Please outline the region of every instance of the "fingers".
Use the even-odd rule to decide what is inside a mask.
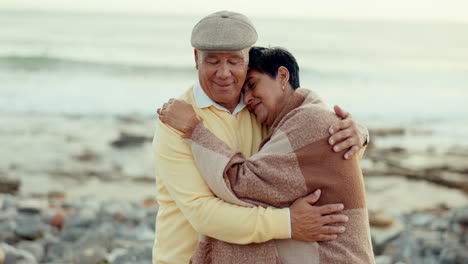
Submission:
[[[345,232],[346,230],[347,229],[343,226],[333,226],[327,225],[329,226],[323,226],[320,231],[321,234],[329,235],[336,234],[341,234]]]
[[[346,129],[341,130],[337,132],[331,136],[330,137],[328,141],[330,145],[334,145],[334,144],[352,136],[352,131],[350,128],[346,128]]]
[[[336,122],[330,126],[329,131],[329,133],[333,135],[336,132],[340,130],[345,129],[351,126],[352,123],[350,119],[344,119],[346,120],[341,120]]]
[[[317,189],[314,193],[310,194],[303,198],[307,203],[312,204],[316,203],[319,199],[321,194],[321,190],[319,189]]]
[[[321,218],[320,220],[324,225],[338,223],[345,223],[349,221],[349,217],[343,214],[329,214],[331,215],[326,215]]]
[[[359,151],[360,148],[356,145],[352,146],[354,147],[350,147],[352,148],[344,154],[344,158],[347,159],[348,159]]]
[[[350,137],[345,140],[337,144],[333,147],[333,151],[338,152],[342,151],[343,150],[351,148],[353,146],[358,144],[357,139],[353,137]]]
[[[343,119],[344,119],[350,116],[350,113],[342,109],[340,106],[336,105],[334,106],[334,110],[336,114],[336,115]]]
[[[316,242],[320,242],[331,241],[337,239],[338,236],[335,234],[333,235],[318,235]]]
[[[331,204],[323,205],[319,207],[320,214],[324,215],[329,214],[337,213],[342,211],[344,209],[344,205],[340,203],[338,204]]]

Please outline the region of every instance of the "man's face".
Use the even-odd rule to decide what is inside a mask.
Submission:
[[[241,90],[245,80],[248,67],[248,49],[226,53],[212,53],[195,51],[195,57],[201,86],[205,92],[212,100],[229,109],[236,106],[238,102]]]

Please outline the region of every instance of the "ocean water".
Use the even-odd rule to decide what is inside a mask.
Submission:
[[[190,41],[191,28],[201,18],[197,16],[165,15],[57,13],[26,11],[0,11],[0,112],[15,113],[102,115],[136,114],[146,116],[153,115],[156,108],[171,97],[176,97],[188,88],[197,78]],[[258,46],[281,46],[288,49],[296,56],[301,68],[301,86],[312,89],[319,93],[329,105],[339,104],[362,120],[373,120],[384,124],[403,120],[407,122],[421,121],[434,122],[468,123],[468,24],[365,21],[352,21],[251,17],[259,34]]]

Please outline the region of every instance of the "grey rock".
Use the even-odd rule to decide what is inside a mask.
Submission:
[[[403,231],[404,227],[403,223],[401,221],[397,220],[396,220],[392,226],[385,228],[372,228],[371,230],[371,234],[374,251],[378,253],[379,254],[383,251],[387,244],[393,240],[397,239]]]
[[[15,230],[17,226],[17,225],[16,221],[10,220],[6,220],[8,221],[4,221],[0,222],[0,241],[11,241],[16,239]]]
[[[66,242],[62,242],[53,245],[48,249],[46,254],[45,261],[52,262],[61,261],[64,263],[70,263],[74,260],[75,256],[76,249],[74,245],[72,243]]]
[[[73,263],[80,264],[96,264],[106,260],[107,250],[101,247],[92,246],[91,246],[79,249],[79,253],[74,257]]]
[[[375,258],[376,264],[392,264],[392,260],[390,256],[380,255]]]
[[[38,263],[32,254],[26,251],[19,249],[17,249],[5,243],[1,243],[0,246],[4,252],[5,254],[5,258],[3,264],[36,264]]]
[[[22,241],[17,246],[17,248],[28,252],[32,254],[36,260],[36,261],[41,262],[45,254],[45,252],[44,248],[42,244],[38,242],[34,242]]]
[[[118,258],[122,256],[126,255],[128,250],[124,248],[114,248],[107,256],[107,258],[106,258],[108,262],[112,263]]]
[[[431,222],[434,218],[434,216],[429,214],[416,214],[411,217],[411,224],[415,226],[421,227],[425,227],[429,226]]]
[[[0,194],[0,209],[6,210],[7,209],[14,208],[16,211],[17,202],[16,197],[12,195],[8,194]]]
[[[153,140],[149,137],[135,135],[131,135],[126,133],[121,133],[119,139],[115,140],[111,143],[112,146],[118,148],[132,147],[136,147],[142,145],[144,142]]]
[[[80,204],[82,208],[89,210],[95,213],[96,214],[98,214],[101,209],[101,202],[98,200],[94,198],[89,198],[81,200]]]
[[[33,209],[27,208],[29,209],[23,209],[19,210],[19,213],[17,219],[17,226],[15,230],[15,234],[19,237],[26,239],[33,240],[40,238],[43,234],[46,228],[42,221],[41,217],[37,209]]]
[[[85,234],[88,230],[87,228],[77,227],[71,227],[64,230],[60,237],[61,240],[67,242],[74,242],[76,241]]]
[[[111,245],[116,233],[116,229],[112,224],[104,222],[90,230],[89,230],[80,237],[76,243],[76,245],[81,246],[87,248],[91,246],[102,247],[110,250]]]
[[[154,241],[154,238],[155,234],[153,230],[149,228],[146,224],[143,223],[135,227],[122,227],[118,229],[117,234],[117,238],[124,240],[135,241]]]
[[[117,257],[111,264],[144,264],[151,263],[152,261],[152,244],[144,244],[136,247],[130,248],[125,255]]]
[[[50,232],[49,233],[45,233],[43,237],[40,239],[35,241],[41,244],[44,249],[48,249],[49,248],[53,245],[60,242],[59,238]]]
[[[84,209],[85,210],[81,210],[77,213],[67,218],[64,223],[64,229],[80,227],[78,228],[89,228],[92,226],[96,219],[96,215],[93,211]]]

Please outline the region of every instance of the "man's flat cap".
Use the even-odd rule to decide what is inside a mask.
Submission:
[[[205,17],[198,22],[192,30],[191,41],[192,46],[197,49],[202,51],[217,52],[222,52],[237,51],[252,46],[257,40],[258,36],[254,26],[250,20],[244,15],[239,13],[228,11],[220,11]]]

